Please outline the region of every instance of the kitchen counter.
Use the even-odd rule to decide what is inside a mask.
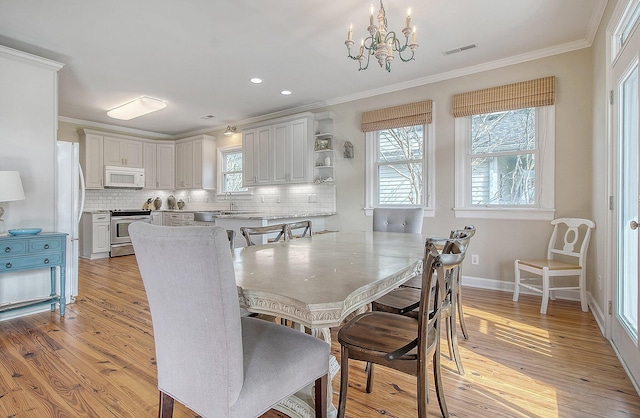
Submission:
[[[284,219],[301,218],[322,217],[335,215],[337,212],[317,212],[295,213],[283,213],[279,214],[269,213],[247,212],[240,212],[236,213],[228,213],[216,215],[216,219],[235,219],[258,220],[273,220]]]

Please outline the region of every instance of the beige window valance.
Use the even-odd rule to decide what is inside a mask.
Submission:
[[[555,76],[551,76],[543,78],[506,85],[463,93],[457,94],[453,96],[453,111],[454,117],[460,117],[502,111],[544,106],[553,105],[555,101]]]
[[[432,100],[418,102],[365,112],[362,114],[361,123],[361,127],[363,132],[375,131],[424,124],[430,124],[432,121]]]

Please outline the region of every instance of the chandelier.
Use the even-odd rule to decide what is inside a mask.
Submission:
[[[374,25],[374,8],[371,4],[370,13],[370,23],[367,29],[370,35],[361,41],[360,49],[356,56],[352,56],[351,49],[354,44],[352,37],[352,26],[349,28],[347,40],[345,42],[348,52],[348,57],[359,62],[359,71],[368,69],[369,61],[372,55],[376,58],[381,67],[384,67],[389,73],[391,70],[391,63],[394,58],[394,51],[398,52],[398,55],[402,62],[407,62],[413,60],[415,49],[419,46],[416,42],[416,29],[410,27],[411,18],[409,10],[406,20],[406,24],[402,32],[406,39],[403,46],[394,31],[388,31],[386,15],[382,0],[380,0],[380,9],[377,15],[377,25]],[[411,43],[409,43],[409,35],[411,34]]]

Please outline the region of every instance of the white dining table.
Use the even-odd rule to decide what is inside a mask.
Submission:
[[[249,312],[270,315],[291,320],[302,330],[303,326],[309,328],[314,335],[331,343],[330,328],[340,326],[345,319],[367,308],[370,303],[421,272],[426,236],[415,234],[364,231],[329,233],[263,245],[238,248],[233,251],[236,278],[241,306]],[[307,390],[280,403],[275,409],[295,417],[313,417],[313,403]],[[339,368],[336,360],[332,357],[331,372],[332,378]]]

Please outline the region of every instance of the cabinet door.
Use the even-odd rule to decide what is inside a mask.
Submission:
[[[203,140],[194,140],[192,144],[192,169],[193,175],[191,188],[203,188]]]
[[[156,144],[156,151],[157,158],[156,171],[157,189],[167,189],[171,190],[175,188],[175,148],[174,144]]]
[[[193,165],[194,145],[195,144],[191,141],[185,143],[184,154],[184,188],[194,188],[194,169]]]
[[[123,140],[121,147],[122,156],[123,156],[126,166],[130,167],[143,168],[143,145],[142,141],[132,140]]]
[[[267,126],[268,127],[259,128],[256,133],[256,140],[254,150],[254,162],[256,165],[254,169],[256,176],[256,182],[259,184],[269,184],[272,179],[271,171],[272,173],[272,155],[270,147],[271,127]]]
[[[85,176],[85,187],[88,189],[102,189],[103,187],[104,166],[103,157],[103,136],[91,134],[87,134],[83,139],[81,143],[81,155],[83,172]]]
[[[104,139],[104,165],[119,166],[124,166],[124,160],[121,155],[121,145],[122,139],[118,138],[114,138],[105,136]]]
[[[93,227],[92,242],[92,253],[110,252],[110,223],[106,222],[107,223],[94,223],[92,229]]]
[[[242,159],[243,167],[243,186],[252,186],[256,184],[255,159],[254,149],[256,148],[256,130],[251,130],[243,133],[242,143],[243,153]]]
[[[288,181],[295,183],[304,183],[310,181],[310,175],[309,162],[310,160],[308,148],[308,124],[307,119],[292,121],[290,127],[291,138],[288,143],[290,146],[290,151],[286,152],[289,157],[288,170]]]
[[[176,165],[175,170],[176,176],[175,187],[178,189],[185,187],[185,177],[186,163],[185,159],[186,149],[186,143],[180,143],[175,145]]]
[[[152,143],[147,143],[145,142],[143,146],[143,167],[145,171],[145,188],[150,189],[155,189],[158,187],[156,174],[157,172],[157,148],[156,144]]]
[[[291,125],[288,123],[273,125],[273,130],[272,153],[273,157],[272,180],[273,183],[286,183],[290,175],[290,171],[289,169],[291,158],[290,152],[291,148],[289,144],[291,140]]]

